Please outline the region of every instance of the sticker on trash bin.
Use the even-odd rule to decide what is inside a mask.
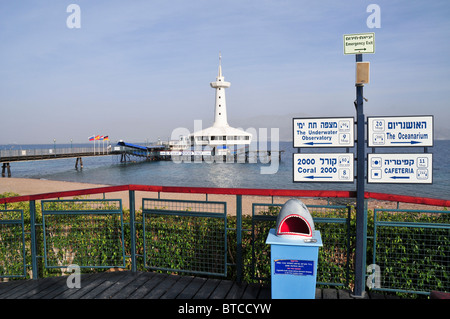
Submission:
[[[314,276],[314,261],[304,260],[278,259],[280,260],[274,260],[274,274],[289,275]]]

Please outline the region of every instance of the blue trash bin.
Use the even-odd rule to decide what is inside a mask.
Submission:
[[[292,199],[287,202],[283,206],[277,219],[277,228],[270,230],[265,244],[271,245],[271,290],[273,299],[315,299],[316,282],[317,274],[318,253],[319,247],[323,246],[320,232],[315,230],[313,220],[306,206],[300,201],[296,199]]]

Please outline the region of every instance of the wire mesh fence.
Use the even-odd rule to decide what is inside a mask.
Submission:
[[[450,233],[450,211],[412,210],[387,210],[375,209],[374,214],[373,255],[373,263],[379,268],[379,276],[374,284],[374,289],[402,292],[408,292],[428,294],[431,290],[450,291],[450,247],[449,243]]]
[[[24,219],[22,210],[0,210],[0,256],[3,256],[0,259],[0,277],[24,277],[26,274],[25,247],[24,228]]]
[[[92,268],[125,267],[125,256],[123,232],[123,219],[121,202],[117,200],[68,200],[66,201],[42,201],[42,217],[45,267],[50,268],[65,268],[71,264],[76,264],[81,267]]]
[[[227,265],[226,244],[227,232],[226,203],[220,202],[184,201],[143,199],[144,258],[146,267],[157,270],[178,271],[184,272],[226,276]]]

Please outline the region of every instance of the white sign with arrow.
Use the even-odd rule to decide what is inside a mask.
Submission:
[[[433,146],[433,116],[409,116],[399,117],[367,117],[368,133],[368,147],[417,146],[426,147]]]
[[[358,54],[371,53],[375,53],[375,33],[362,33],[358,34],[350,34],[344,35],[344,54]]]
[[[293,135],[294,147],[354,147],[354,118],[293,118]]]
[[[367,183],[407,183],[430,184],[432,183],[432,154],[424,153],[426,154],[378,154],[374,153],[372,154],[368,154],[368,170]]]
[[[293,178],[294,182],[354,182],[354,153],[344,153],[340,154],[334,153],[323,153],[311,154],[301,153],[299,154],[293,154],[294,175]]]

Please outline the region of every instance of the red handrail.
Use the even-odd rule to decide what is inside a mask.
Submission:
[[[143,185],[127,184],[129,185],[110,186],[94,188],[75,190],[28,195],[3,198],[0,198],[0,204],[57,198],[117,192],[134,190],[133,191],[159,192],[178,193],[213,194],[232,195],[272,196],[293,197],[311,197],[334,198],[356,198],[356,191],[320,190],[265,189],[243,188],[225,188],[193,187],[162,186],[148,185]],[[370,192],[365,192],[365,198],[370,199],[428,205],[446,207],[450,207],[450,200],[439,199],[380,193]]]

